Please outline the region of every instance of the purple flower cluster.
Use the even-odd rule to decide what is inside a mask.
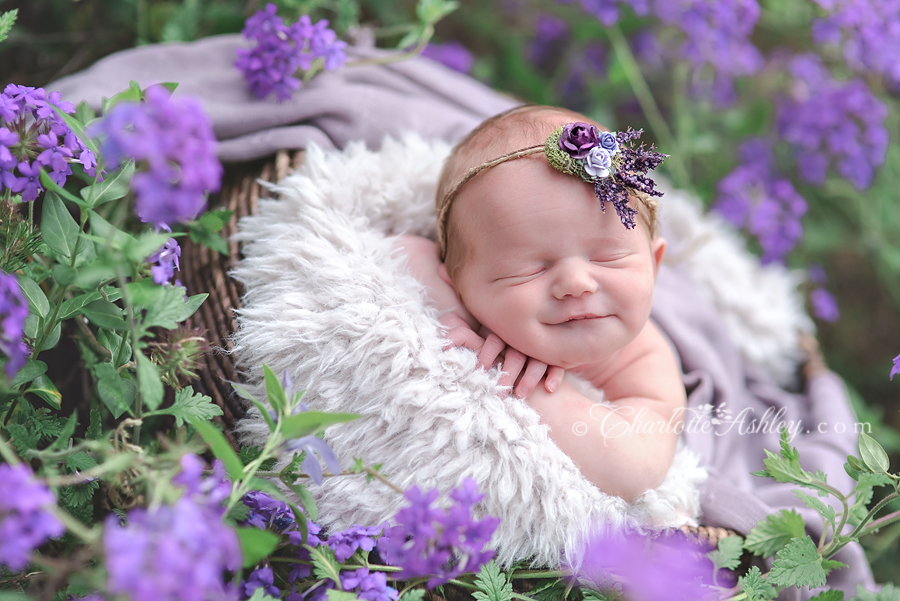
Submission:
[[[274,575],[273,570],[269,567],[263,567],[252,571],[246,582],[242,584],[242,591],[245,598],[251,598],[256,588],[262,588],[265,593],[279,599],[280,595],[280,590],[274,584]]]
[[[534,35],[529,44],[527,50],[528,60],[541,71],[549,74],[555,69],[563,55],[569,40],[569,27],[564,20],[548,13],[542,12],[537,15],[534,27]]]
[[[328,546],[333,550],[338,561],[343,563],[347,559],[348,559],[359,549],[368,552],[375,548],[375,537],[379,537],[386,528],[385,526],[367,527],[355,525],[343,531],[331,535],[328,539]]]
[[[427,588],[433,588],[466,571],[476,571],[493,557],[494,551],[483,551],[500,521],[496,518],[486,517],[481,520],[472,519],[472,507],[484,497],[478,491],[474,480],[466,479],[461,486],[451,492],[449,497],[457,503],[443,510],[432,505],[439,495],[437,489],[424,493],[416,486],[409,488],[404,494],[410,505],[397,512],[395,519],[397,524],[378,540],[378,550],[386,562],[403,568],[397,578],[406,579],[423,576],[432,576],[427,584]]]
[[[321,20],[313,25],[308,15],[303,15],[294,25],[286,26],[282,18],[277,16],[277,6],[270,2],[264,9],[259,11],[248,19],[242,32],[244,37],[257,43],[250,49],[237,49],[235,65],[243,74],[252,93],[259,98],[265,98],[274,91],[279,101],[286,101],[302,83],[295,76],[298,70],[308,71],[316,60],[321,60],[325,70],[335,70],[341,68],[346,60],[345,50],[346,43],[338,39],[334,31],[328,28],[328,20]]]
[[[341,587],[346,591],[356,593],[359,598],[365,601],[395,601],[398,597],[398,590],[388,586],[385,572],[378,572],[370,573],[369,568],[360,568],[352,572],[344,572],[340,573]]]
[[[31,552],[50,538],[61,536],[66,531],[63,525],[48,508],[55,506],[57,500],[45,484],[35,479],[30,469],[24,464],[14,466],[0,463],[0,566],[4,565],[13,572],[23,569],[28,563]]]
[[[8,357],[5,367],[6,375],[12,379],[24,364],[29,352],[22,339],[24,331],[24,325],[29,313],[27,302],[14,275],[0,272],[0,323],[2,327],[0,334],[0,350]]]
[[[111,168],[117,167],[123,160],[130,159],[146,163],[147,169],[135,174],[131,183],[136,195],[135,211],[142,220],[167,230],[172,223],[191,220],[206,208],[206,192],[216,192],[221,185],[222,167],[216,155],[216,140],[209,117],[198,100],[190,98],[173,99],[163,86],[154,86],[145,91],[145,103],[122,102],[114,107],[91,133],[104,137],[101,144],[102,153]]]
[[[778,177],[774,170],[774,157],[770,146],[764,139],[749,139],[738,148],[743,162],[718,183],[719,196],[713,208],[734,225],[743,228],[758,239],[762,252],[762,262],[767,263],[782,260],[796,245],[803,236],[801,217],[807,212],[807,203],[799,194],[789,180]]]
[[[282,501],[273,498],[269,495],[261,491],[251,491],[242,497],[242,502],[250,509],[249,516],[244,523],[264,530],[268,529],[278,532],[283,532],[291,529],[295,522],[293,513],[290,507]]]
[[[777,121],[780,135],[794,146],[801,176],[812,183],[821,184],[830,165],[858,189],[867,188],[871,182],[874,170],[884,162],[890,137],[884,123],[888,113],[886,105],[873,95],[864,82],[858,79],[842,82],[833,79],[817,55],[807,54],[796,57],[791,61],[790,72],[794,79],[791,94],[779,104]]]
[[[451,69],[461,73],[469,73],[474,63],[474,58],[471,52],[460,43],[455,41],[451,41],[442,44],[428,43],[422,52],[422,55],[446,66]]]
[[[136,509],[129,512],[127,525],[122,526],[117,515],[109,515],[104,526],[103,542],[109,579],[108,590],[114,594],[124,594],[134,601],[142,601],[235,599],[238,592],[224,581],[225,572],[239,569],[242,561],[239,543],[235,532],[223,522],[224,508],[222,501],[230,494],[231,486],[225,479],[221,464],[214,464],[214,475],[204,478],[202,474],[204,465],[196,456],[187,455],[182,458],[182,472],[172,481],[185,487],[185,494],[173,505],[164,505],[148,509]]]
[[[86,173],[92,176],[96,174],[96,157],[71,130],[52,107],[71,114],[76,110],[71,103],[62,101],[59,92],[46,93],[44,89],[8,84],[0,96],[0,191],[7,189],[14,193],[20,193],[25,201],[33,201],[43,189],[40,183],[40,170],[45,168],[52,180],[61,186],[72,172],[70,163],[74,162],[81,163]]]
[[[695,601],[709,598],[710,588],[713,584],[713,564],[705,555],[706,550],[687,539],[683,534],[677,532],[673,535],[653,540],[634,534],[615,533],[592,537],[584,547],[579,575],[601,586],[609,586],[613,581],[621,583],[626,598],[644,601]]]
[[[872,72],[883,76],[889,85],[894,88],[900,87],[900,63],[895,58],[900,55],[900,0],[816,0],[817,4],[830,13],[827,17],[816,20],[813,26],[813,36],[817,43],[838,45],[843,43],[843,52],[846,62],[852,69],[863,72]]]
[[[174,274],[175,270],[180,270],[180,264],[179,260],[181,253],[181,249],[175,238],[169,238],[162,247],[146,260],[150,263],[155,263],[151,267],[151,273],[154,283],[161,285],[168,285]],[[176,280],[174,285],[181,286],[180,280]]]
[[[889,377],[891,381],[895,375],[900,374],[900,355],[899,355],[893,359],[893,366],[890,372]]]

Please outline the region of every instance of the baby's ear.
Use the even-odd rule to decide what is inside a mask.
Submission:
[[[438,274],[442,281],[455,290],[455,287],[450,277],[446,267],[445,263],[441,262],[438,267]]]
[[[651,241],[651,250],[654,262],[654,275],[658,274],[658,271],[664,257],[666,248],[666,242],[664,238],[660,237],[657,237]]]

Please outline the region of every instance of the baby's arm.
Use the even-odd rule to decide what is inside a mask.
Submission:
[[[610,373],[582,374],[596,384],[599,380],[608,398],[612,400],[613,408],[592,402],[566,382],[552,395],[538,387],[526,402],[539,413],[542,422],[550,426],[550,437],[578,466],[587,479],[603,491],[631,502],[647,490],[657,487],[663,480],[673,461],[686,401],[679,368],[668,344],[655,326],[649,321],[638,338],[624,349],[613,365],[603,370]]]

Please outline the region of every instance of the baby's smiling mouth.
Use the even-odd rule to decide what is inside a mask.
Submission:
[[[580,321],[601,319],[608,316],[589,313],[583,313],[581,314],[577,314],[566,318],[556,323],[555,325],[565,324]]]

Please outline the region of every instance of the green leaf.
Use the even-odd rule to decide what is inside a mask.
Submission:
[[[253,527],[238,527],[234,529],[237,533],[240,541],[243,558],[243,567],[247,568],[253,566],[273,552],[279,543],[280,537],[273,533]]]
[[[100,156],[97,140],[89,136],[85,132],[84,125],[76,111],[76,115],[70,115],[54,105],[52,108],[72,131],[88,148],[96,156]],[[65,191],[65,197],[79,204],[83,204],[81,200]],[[55,187],[56,184],[50,180]],[[44,175],[42,172],[42,182]],[[48,188],[56,190],[56,188]]]
[[[419,0],[416,9],[416,13],[419,20],[424,24],[433,25],[439,21],[444,17],[457,9],[459,5],[457,2],[445,0]]]
[[[90,422],[86,432],[85,438],[89,440],[97,440],[103,437],[102,417],[99,409],[96,405],[92,405],[90,413]]]
[[[884,584],[879,592],[872,592],[868,590],[861,584],[857,585],[855,601],[900,601],[900,588],[896,588],[892,582]]]
[[[225,438],[223,434],[216,429],[211,423],[188,417],[187,420],[198,432],[209,446],[214,456],[223,461],[226,470],[234,482],[243,477],[243,465],[234,450]]]
[[[44,362],[28,358],[25,364],[10,382],[10,388],[16,389],[23,384],[30,382],[47,371],[47,366]]]
[[[361,417],[360,415],[351,413],[330,413],[311,410],[288,416],[281,422],[280,430],[283,436],[288,439],[297,438],[313,434],[324,428],[334,424],[348,422]]]
[[[54,348],[58,342],[60,338],[61,334],[61,322],[57,322],[53,329],[47,337],[43,343],[41,351],[46,350]]]
[[[123,378],[111,363],[98,363],[93,368],[94,374],[97,379],[97,390],[101,400],[110,411],[116,420],[131,407],[135,399],[136,391],[134,383],[129,379]]]
[[[271,406],[279,416],[284,414],[287,401],[285,392],[278,377],[275,374],[267,365],[263,365],[265,385],[268,399]]]
[[[201,244],[212,250],[218,252],[224,256],[229,256],[229,250],[227,242],[223,239],[221,235],[213,231],[196,227],[190,230],[190,238],[194,243]]]
[[[186,303],[184,299],[184,288],[172,286],[161,286],[154,283],[149,277],[137,282],[128,283],[127,288],[135,309],[145,312],[142,324],[146,328],[157,326],[167,329],[175,329],[178,324],[178,318],[183,314]]]
[[[714,565],[716,569],[723,569],[734,570],[739,566],[743,548],[743,539],[739,536],[728,536],[720,540],[717,549],[706,554]]]
[[[67,447],[70,440],[78,423],[77,418],[77,412],[73,412],[69,417],[62,431],[53,443],[46,449],[51,451],[55,450],[61,450]]]
[[[418,25],[416,28],[405,34],[396,47],[399,50],[405,50],[417,44],[419,40],[425,33],[425,25]]]
[[[796,459],[788,460],[765,449],[767,457],[763,460],[768,476],[779,482],[788,482],[796,484],[807,484],[809,480],[809,476],[801,467],[799,463]]]
[[[162,381],[159,376],[159,369],[142,352],[136,352],[134,356],[137,367],[138,387],[145,407],[151,411],[157,409],[162,402],[164,393]]]
[[[739,577],[738,584],[747,596],[747,601],[769,601],[775,598],[777,592],[775,588],[763,578],[759,568],[753,565],[745,576]]]
[[[823,591],[814,597],[810,598],[810,601],[844,601],[844,591],[840,591],[834,588],[826,590],[828,591]]]
[[[113,106],[123,102],[138,102],[143,99],[143,94],[139,84],[133,80],[129,82],[129,88],[116,94],[112,97],[108,99],[104,98],[102,102],[102,112],[105,116]]]
[[[305,485],[287,482],[283,480],[286,486],[298,496],[300,503],[306,511],[311,521],[315,522],[318,516],[318,510],[316,502]]]
[[[866,466],[867,466],[874,472],[879,472],[883,473],[887,472],[890,466],[889,459],[887,454],[878,442],[864,432],[860,432],[859,439],[859,445],[860,457]]]
[[[27,276],[17,274],[16,278],[18,282],[20,289],[27,299],[30,311],[38,315],[43,318],[46,318],[50,311],[50,305],[44,292],[36,282]]]
[[[779,513],[771,514],[759,522],[747,535],[744,546],[753,553],[759,556],[766,557],[772,555],[787,545],[792,539],[804,536],[805,532],[805,523],[799,513],[793,509],[789,510],[784,509]]]
[[[74,251],[80,228],[69,212],[60,198],[56,193],[49,191],[45,194],[40,229],[42,237],[49,248],[55,253],[70,259]]]
[[[74,282],[77,274],[76,269],[65,264],[55,264],[52,269],[53,279],[62,286],[66,286]],[[79,250],[79,255],[82,253]]]
[[[272,596],[265,592],[264,588],[260,586],[254,589],[253,594],[246,601],[279,601],[279,598]]]
[[[209,293],[201,293],[189,297],[187,301],[182,306],[181,311],[175,320],[180,323],[191,317],[208,297]]]
[[[128,259],[136,263],[140,263],[144,262],[167,242],[173,235],[164,232],[162,233],[146,232],[133,239],[133,242],[129,242],[123,249]]]
[[[782,586],[808,586],[812,588],[824,586],[826,579],[826,572],[822,565],[822,556],[817,552],[816,545],[809,536],[793,539],[793,540],[776,554],[776,558],[769,574],[768,581],[775,585]]]
[[[76,471],[84,471],[92,468],[97,465],[97,461],[87,453],[83,451],[80,451],[69,456],[66,460],[66,466],[72,474]]]
[[[836,515],[834,508],[815,497],[807,494],[799,489],[794,489],[793,492],[809,507],[815,510],[824,518],[826,522],[831,524],[832,528],[834,528]]]
[[[399,601],[423,601],[425,593],[425,589],[410,589],[399,598]]]
[[[130,183],[135,171],[135,165],[134,161],[128,161],[112,173],[105,176],[103,181],[81,189],[80,194],[89,206],[93,208],[110,201],[119,199],[125,196],[128,192],[130,187]]]
[[[70,510],[82,507],[88,506],[92,499],[95,492],[99,487],[99,482],[95,481],[74,485],[71,485],[64,488],[61,493],[61,502],[66,508]],[[91,507],[87,517],[92,517],[93,513],[93,508]]]
[[[127,337],[121,336],[113,331],[105,329],[100,329],[97,334],[97,339],[100,344],[109,351],[112,358],[111,361],[115,361],[114,367],[117,369],[129,361],[132,355],[132,347]],[[121,349],[123,343],[125,348]]]
[[[326,590],[326,595],[327,601],[355,601],[359,598],[356,593],[344,591],[333,589]]]
[[[0,42],[4,41],[8,36],[17,18],[18,9],[11,9],[13,10],[6,11],[0,14]]]
[[[61,404],[62,398],[60,393],[53,382],[44,374],[38,376],[32,381],[30,387],[24,392],[35,394],[57,409],[61,409]]]
[[[12,441],[20,455],[29,450],[35,448],[39,445],[41,437],[39,432],[33,429],[27,428],[20,424],[16,423],[7,425],[7,430],[12,437]]]
[[[75,118],[83,125],[87,125],[91,121],[96,118],[96,114],[92,107],[85,101],[82,101],[76,109]]]
[[[219,232],[230,220],[234,212],[233,210],[223,209],[206,211],[199,219],[197,223],[201,228],[214,232]]]
[[[136,242],[133,236],[115,227],[94,211],[89,211],[89,221],[92,233],[99,242],[106,244],[112,244],[113,247],[121,249]]]
[[[245,389],[236,383],[232,383],[233,389],[242,397],[250,401],[256,406],[260,413],[267,423],[271,432],[274,432],[276,427],[275,422],[269,414],[269,408],[265,407],[262,403],[257,400]]]
[[[47,191],[47,194],[53,193],[80,206],[84,207],[85,205],[84,201],[61,187],[49,177],[45,169],[40,169],[40,179],[41,183]],[[74,121],[71,116],[61,113],[58,108],[53,107],[58,114],[64,115],[70,120]]]
[[[79,295],[62,303],[58,317],[61,321],[77,315],[82,312],[84,307],[97,300],[103,299],[103,295],[99,291],[95,290],[94,291]],[[109,301],[115,301],[121,299],[121,291],[117,288],[106,286],[103,290]]]
[[[176,427],[181,427],[188,417],[192,417],[206,421],[210,421],[217,416],[223,415],[222,409],[212,401],[211,397],[195,393],[192,388],[186,387],[176,392],[174,403],[169,407],[144,414],[146,416],[166,414],[175,416]]]
[[[309,552],[310,558],[313,564],[313,572],[316,578],[322,580],[331,579],[337,586],[341,586],[339,576],[341,567],[336,558],[333,550],[326,546],[322,546],[312,547],[308,545],[303,545]]]
[[[856,457],[849,454],[847,458],[847,462],[851,467],[851,468],[859,472],[866,472],[871,471]]]
[[[233,522],[241,522],[245,521],[249,518],[250,508],[242,503],[238,503],[230,509],[226,517]]]
[[[482,566],[477,575],[474,584],[479,589],[471,594],[479,601],[511,601],[513,589],[511,584],[507,576],[501,573],[494,560],[492,560]]]
[[[41,318],[35,314],[29,314],[24,325],[24,335],[33,339],[37,339],[43,326]]]
[[[128,329],[128,325],[123,316],[125,311],[113,303],[102,298],[92,301],[81,308],[81,312],[95,325],[102,328],[108,328],[114,330],[123,331]]]

